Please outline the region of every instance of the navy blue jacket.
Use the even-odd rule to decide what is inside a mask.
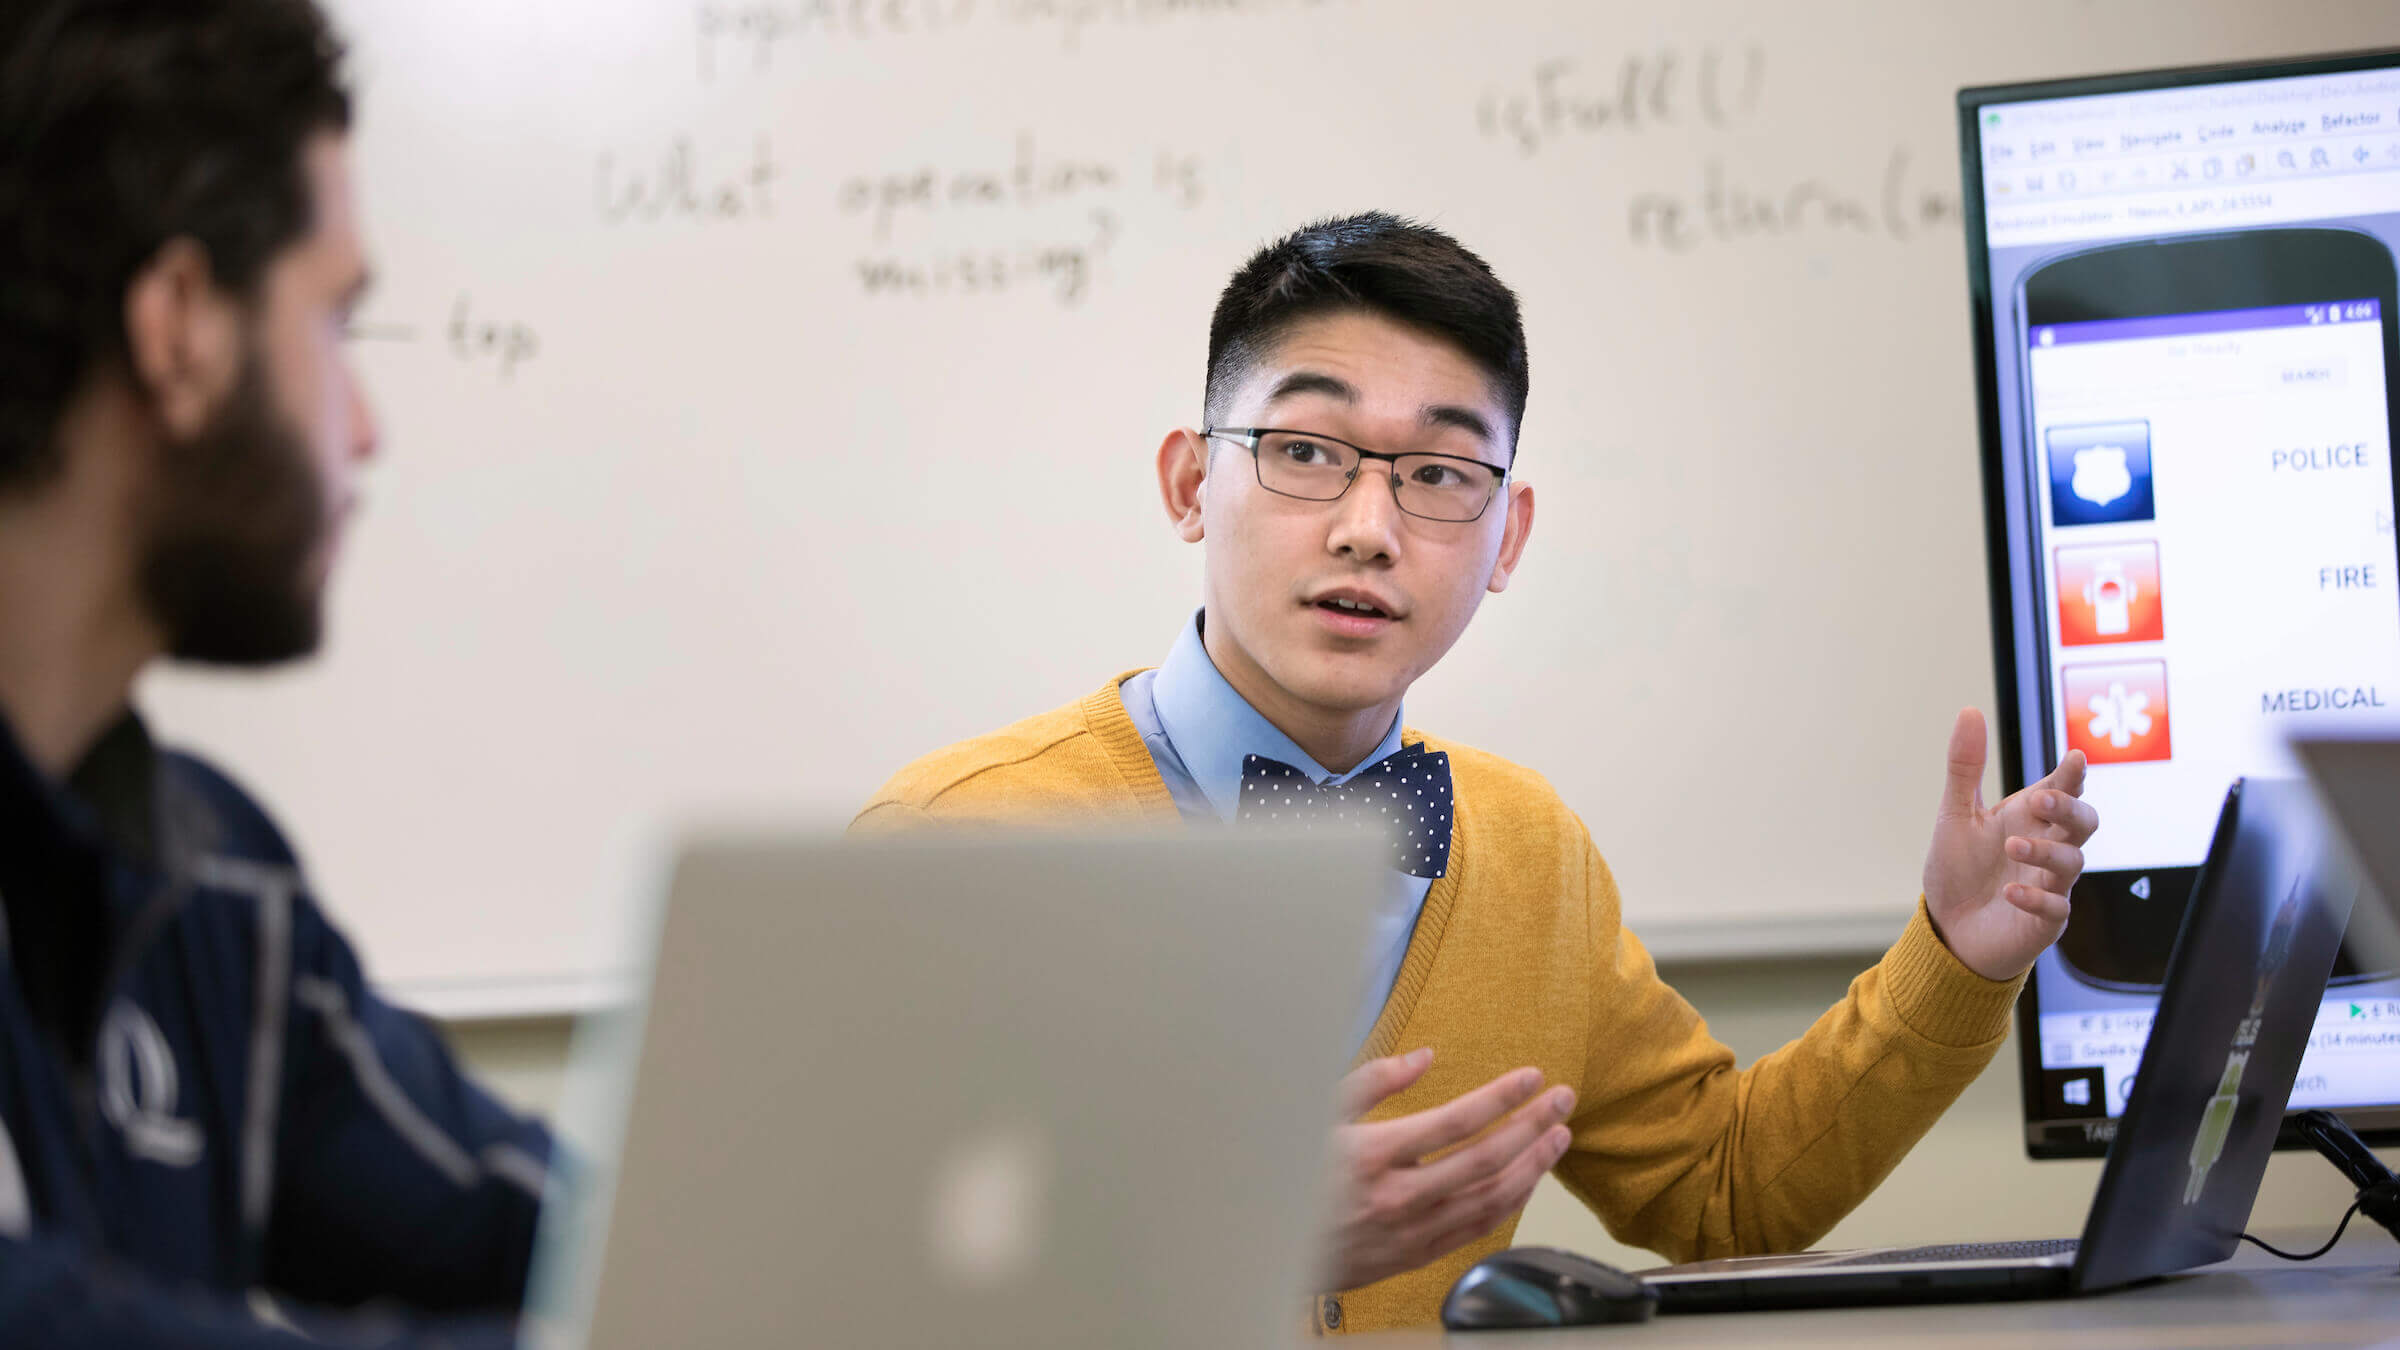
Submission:
[[[376,998],[350,948],[310,898],[291,851],[265,814],[229,780],[193,757],[159,751],[129,715],[65,785],[36,771],[0,724],[0,898],[9,945],[0,961],[0,1345],[93,1347],[504,1346],[523,1296],[552,1146],[543,1127],[511,1113],[466,1079],[430,1026]]]

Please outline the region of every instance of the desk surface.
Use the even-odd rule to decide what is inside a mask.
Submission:
[[[1360,1350],[1516,1350],[1551,1350],[1556,1347],[1756,1345],[1763,1350],[1850,1350],[1935,1344],[1943,1347],[2138,1350],[2150,1347],[2400,1347],[2400,1247],[2378,1230],[2360,1236],[2355,1225],[2340,1247],[2317,1262],[2293,1265],[2246,1247],[2231,1261],[2194,1273],[2102,1295],[2074,1299],[1659,1317],[1645,1324],[1535,1333],[1458,1334],[1429,1330],[1358,1338]]]

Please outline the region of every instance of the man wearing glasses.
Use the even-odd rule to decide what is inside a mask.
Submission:
[[[1517,300],[1481,260],[1441,233],[1378,213],[1311,225],[1257,253],[1227,285],[1212,319],[1204,427],[1169,432],[1156,456],[1163,503],[1181,539],[1206,544],[1203,603],[1159,668],[1113,679],[1082,701],[929,755],[896,774],[858,816],[859,831],[956,821],[1176,818],[1205,823],[1344,818],[1388,827],[1393,853],[1357,1029],[1360,1064],[1344,1081],[1336,1145],[1343,1185],[1314,1318],[1328,1332],[1431,1322],[1448,1287],[1473,1261],[1506,1244],[1539,1176],[1552,1170],[1621,1238],[1681,1259],[1804,1248],[1862,1199],[1997,1051],[2024,971],[2061,930],[2095,815],[2080,799],[2082,759],[1991,808],[1981,802],[1984,726],[1972,710],[1958,718],[1917,912],[1890,952],[1804,1037],[1742,1072],[1620,924],[1618,891],[1583,825],[1535,772],[1405,727],[1401,700],[1520,565],[1535,516],[1535,491],[1514,474],[1515,442],[1529,384]],[[1829,811],[1826,857],[1794,864],[1842,866],[1838,813]]]

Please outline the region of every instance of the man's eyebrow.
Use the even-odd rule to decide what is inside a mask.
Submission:
[[[1288,396],[1300,394],[1320,394],[1343,402],[1354,403],[1358,400],[1357,390],[1350,384],[1334,376],[1320,372],[1302,370],[1286,374],[1271,390],[1268,401],[1273,402]]]
[[[1494,442],[1494,433],[1486,418],[1471,408],[1455,405],[1427,405],[1422,412],[1422,420],[1429,426],[1447,426],[1467,431],[1488,444]]]
[[[1356,404],[1359,400],[1357,388],[1341,378],[1319,371],[1300,370],[1287,374],[1274,385],[1269,394],[1269,404],[1295,394],[1319,394],[1342,402]],[[1426,426],[1455,428],[1468,432],[1489,445],[1497,439],[1489,420],[1474,409],[1462,405],[1428,404],[1421,410],[1421,420]]]

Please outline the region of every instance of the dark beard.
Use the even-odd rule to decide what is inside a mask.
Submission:
[[[267,387],[264,362],[253,348],[235,388],[206,426],[190,439],[162,445],[141,522],[145,537],[138,580],[152,616],[164,632],[169,656],[199,662],[240,666],[274,664],[314,652],[322,638],[321,588],[310,574],[311,559],[326,528],[321,485],[303,435],[280,416]]]

